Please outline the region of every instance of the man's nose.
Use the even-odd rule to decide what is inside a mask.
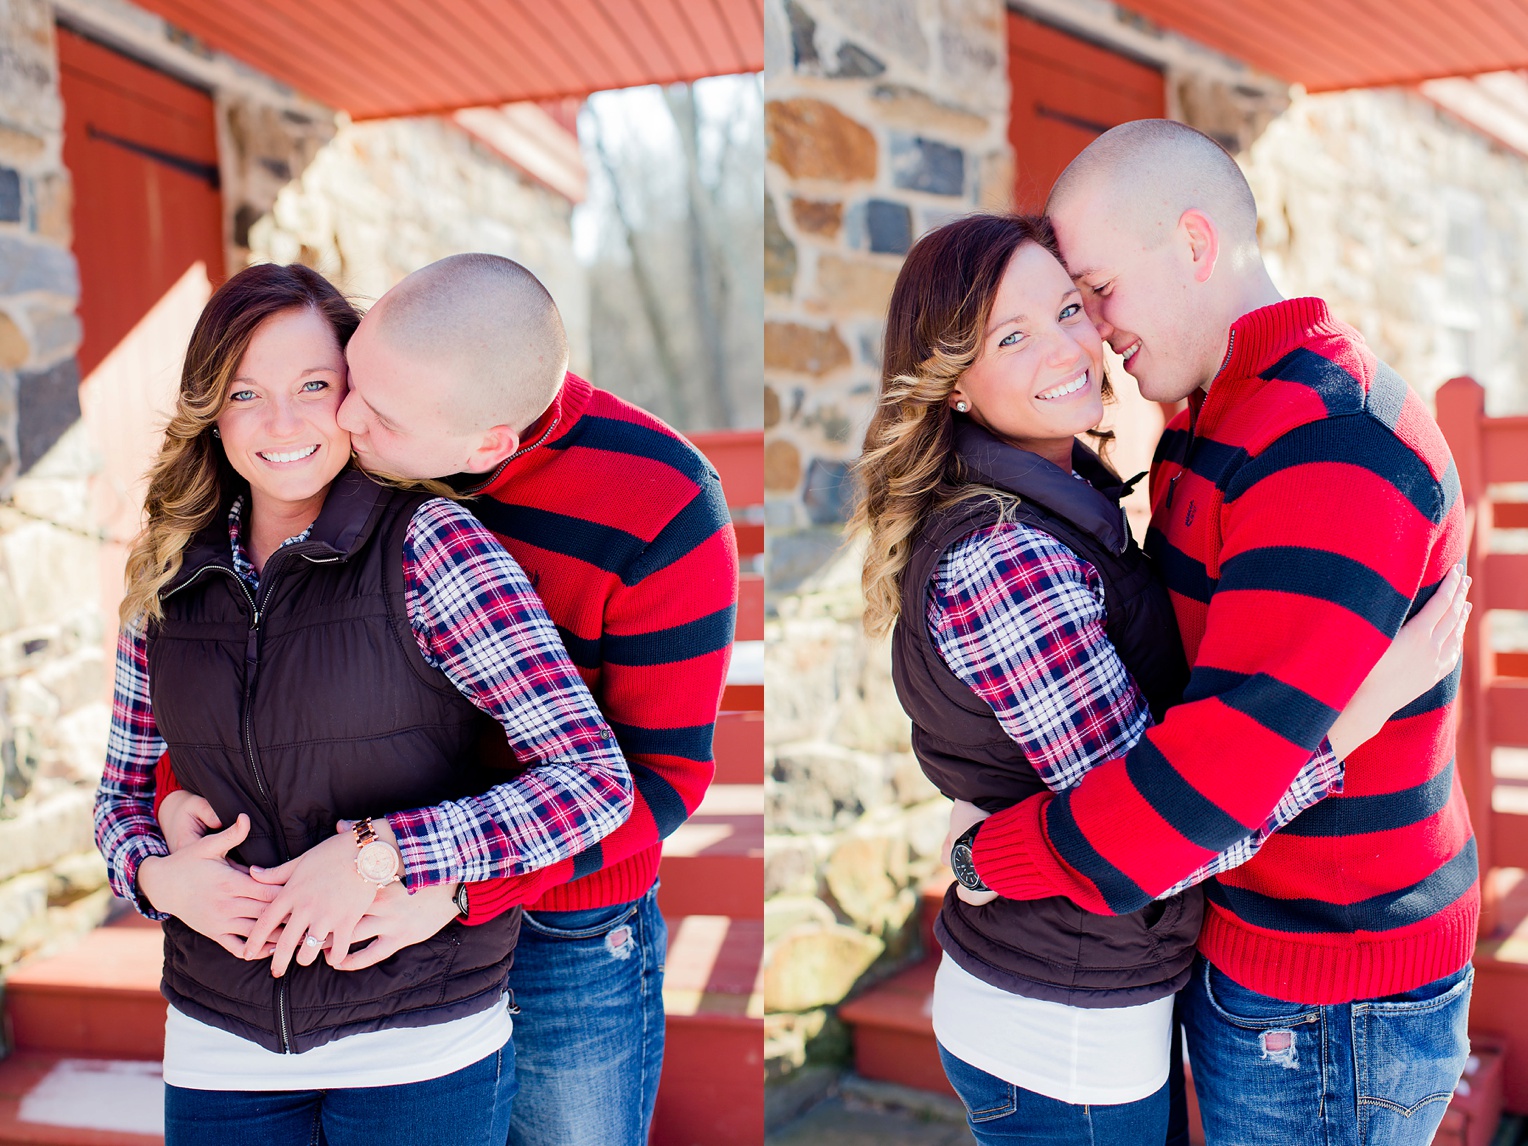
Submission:
[[[358,412],[358,405],[355,394],[352,390],[347,393],[336,413],[336,421],[340,428],[352,434],[358,433],[364,428],[357,416]]]
[[[1104,300],[1096,295],[1089,294],[1084,297],[1084,310],[1103,340],[1108,341],[1114,332],[1114,328],[1104,315]]]

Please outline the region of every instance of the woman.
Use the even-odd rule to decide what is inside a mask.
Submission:
[[[889,305],[882,388],[858,471],[863,490],[854,525],[865,535],[866,628],[874,635],[893,629],[893,674],[923,770],[956,803],[951,835],[1039,791],[1066,789],[1095,764],[1124,754],[1181,694],[1188,675],[1170,602],[1131,536],[1118,500],[1130,489],[1076,436],[1095,432],[1109,394],[1100,340],[1060,259],[1048,223],[1039,217],[973,215],[920,238],[904,264]],[[1173,995],[1187,980],[1203,909],[1197,881],[1248,859],[1271,832],[1341,784],[1341,758],[1452,667],[1465,607],[1458,573],[1399,637],[1262,829],[1142,911],[1122,917],[1088,915],[1065,898],[1016,902],[959,886],[948,894],[935,929],[945,953],[936,979],[933,1020],[947,1074],[966,1104],[977,1141],[1162,1143],[1168,1128]],[[959,838],[951,862],[963,871]]]
[[[166,928],[166,1143],[256,1144],[465,1143],[503,1146],[515,1084],[505,982],[520,918],[515,910],[479,927],[451,926],[371,967],[342,970],[360,917],[396,881],[449,906],[452,884],[540,868],[589,847],[630,813],[631,777],[610,732],[523,573],[486,530],[454,502],[380,486],[349,466],[349,440],[334,419],[347,385],[344,348],[360,317],[324,278],[303,267],[255,266],[234,276],[210,299],[190,339],[175,411],[150,477],[145,526],[129,555],[108,763],[97,799],[97,837],[117,891]],[[153,816],[153,765],[167,746],[179,785],[208,799],[218,822],[234,826],[170,854]],[[521,772],[510,782],[480,765],[479,743],[507,737]],[[261,879],[222,859],[231,848]]]

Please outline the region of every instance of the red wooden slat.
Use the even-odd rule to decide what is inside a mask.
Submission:
[[[388,67],[384,59],[374,59],[368,63],[360,53],[362,40],[358,37],[342,45],[337,58],[324,51],[324,46],[305,43],[305,35],[261,5],[251,6],[247,12],[235,11],[225,4],[198,4],[182,0],[155,0],[145,5],[214,48],[236,57],[330,106],[366,106],[375,101],[388,98],[388,87],[381,69]],[[393,83],[395,91],[402,85]]]
[[[1507,483],[1528,481],[1528,417],[1516,417],[1487,419],[1484,429],[1484,480],[1489,483]]]
[[[1506,679],[1494,682],[1487,690],[1486,699],[1489,739],[1495,746],[1528,748],[1528,679]]]
[[[1521,529],[1528,528],[1528,503],[1500,502],[1492,504],[1493,525],[1500,529]]]
[[[742,574],[739,579],[739,600],[736,630],[736,639],[740,641],[755,641],[764,639],[764,578],[757,574]]]
[[[1486,591],[1486,599],[1478,603],[1481,608],[1492,609],[1528,610],[1528,554],[1510,553],[1491,553],[1486,557],[1483,581]]]
[[[1496,652],[1495,657],[1495,671],[1500,676],[1528,678],[1528,652]]]
[[[765,526],[761,523],[735,523],[734,528],[740,558],[746,559],[763,553],[765,544]]]
[[[729,507],[742,507],[763,504],[764,498],[763,431],[720,431],[691,434],[689,439],[707,458],[719,474]]]
[[[1528,816],[1496,811],[1493,814],[1493,837],[1492,858],[1493,866],[1528,868]]]
[[[426,7],[393,0],[365,6],[354,0],[273,0],[255,5],[233,0],[144,0],[144,6],[211,46],[358,118],[444,112],[467,106],[582,95],[608,88],[682,81],[762,67],[762,14],[758,0],[708,0],[687,5],[673,0],[571,0],[549,5],[520,0],[441,0]]]
[[[764,724],[762,712],[737,712],[725,711],[718,714],[713,741],[713,755],[716,770],[714,783],[722,784],[761,784],[763,780]]]
[[[1130,10],[1265,71],[1302,84],[1313,91],[1356,86],[1414,82],[1440,76],[1528,66],[1528,15],[1516,4],[1502,4],[1487,0],[1453,0],[1446,5],[1424,0],[1130,0]]]
[[[739,711],[762,712],[764,708],[764,686],[760,684],[737,684],[725,686],[721,705],[723,709]]]

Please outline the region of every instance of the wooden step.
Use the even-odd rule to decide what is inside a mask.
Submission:
[[[742,919],[763,919],[763,784],[712,784],[696,813],[664,841],[660,872],[659,904],[666,917],[697,915],[724,915]]]
[[[862,1077],[953,1095],[939,1059],[931,1021],[934,979],[940,957],[936,954],[874,986],[839,1008],[839,1017],[852,1028],[856,1070]]]
[[[0,1144],[7,1146],[162,1146],[163,1088],[158,1061],[97,1059],[19,1051],[0,1063]]]
[[[1504,1066],[1504,1090],[1507,1109],[1528,1114],[1528,877],[1522,872],[1494,872],[1503,893],[1499,909],[1500,924],[1495,935],[1479,940],[1474,959],[1476,973],[1471,1002],[1471,1036],[1505,1036],[1509,1047]]]
[[[651,1140],[652,1146],[756,1146],[763,1141],[763,1009],[760,979],[763,954],[763,925],[761,920],[694,915],[668,918],[670,941],[665,973],[666,1044]]]
[[[95,929],[73,947],[50,957],[19,964],[6,979],[5,1008],[17,1050],[68,1055],[157,1060],[162,1057],[166,1003],[159,991],[162,963],[162,936],[158,927],[110,926]]]
[[[764,720],[763,713],[758,711],[725,711],[718,714],[713,741],[713,755],[715,762],[714,784],[763,784]]]

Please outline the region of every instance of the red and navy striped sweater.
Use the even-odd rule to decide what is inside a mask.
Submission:
[[[975,840],[974,860],[985,883],[1012,899],[1065,895],[1089,910],[1108,914],[1132,911],[1262,823],[1407,617],[1422,606],[1465,550],[1459,484],[1445,441],[1422,401],[1316,298],[1287,300],[1244,316],[1233,326],[1226,359],[1206,396],[1165,430],[1152,475],[1153,518],[1147,546],[1168,584],[1193,672],[1185,698],[1126,755],[1098,766],[1066,793],[1041,794],[986,820]],[[1210,882],[1201,952],[1236,982],[1274,997],[1311,1004],[1338,1003],[1405,991],[1456,971],[1471,958],[1478,918],[1479,894],[1474,837],[1453,763],[1457,673],[1399,712],[1347,760],[1344,788],[1276,832],[1252,861]]]
[[[703,455],[659,419],[570,373],[551,408],[522,436],[527,445],[468,504],[528,574],[628,760],[637,798],[629,820],[588,851],[529,876],[470,885],[471,922],[479,922],[515,902],[543,911],[584,909],[618,904],[644,895],[657,877],[662,840],[694,812],[713,776],[712,735],[730,658],[736,618],[739,567],[735,536],[719,479]]]

